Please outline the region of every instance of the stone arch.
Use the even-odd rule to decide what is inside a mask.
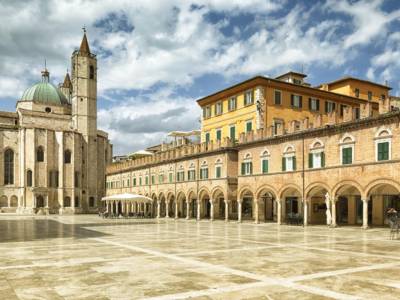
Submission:
[[[192,188],[193,189],[189,189],[186,195],[186,199],[188,199],[188,201],[192,201],[192,199],[197,199],[197,195],[194,189]]]
[[[0,208],[3,207],[8,207],[8,199],[6,195],[4,195],[0,197]]]
[[[332,192],[331,196],[334,197],[336,197],[339,190],[342,188],[346,186],[352,186],[356,188],[362,197],[363,196],[366,194],[363,194],[364,189],[362,187],[359,183],[353,180],[343,180],[339,182],[332,188]]]
[[[167,201],[169,201],[175,196],[173,192],[172,191],[168,191],[167,194],[167,198],[166,196]]]
[[[326,184],[322,182],[313,182],[306,187],[305,192],[305,199],[308,205],[307,208],[307,214],[303,215],[307,217],[307,223],[314,224],[327,224],[327,208],[331,206],[327,202],[326,194],[330,195],[331,188]]]
[[[201,187],[198,194],[200,201],[205,195],[209,195],[207,196],[211,197],[211,194],[208,188],[206,187]]]
[[[254,195],[253,191],[251,186],[247,185],[246,185],[241,188],[240,189],[237,195],[238,195],[239,199],[242,199],[244,194],[246,191],[250,191],[251,194]]]
[[[261,220],[266,222],[269,221],[276,221],[277,215],[277,206],[276,201],[278,193],[275,188],[267,184],[264,184],[258,188],[255,194],[255,200],[258,200],[258,215]]]
[[[266,157],[270,156],[270,151],[266,148],[264,148],[260,153],[260,157]]]
[[[369,196],[373,190],[379,186],[386,185],[393,187],[396,191],[397,189],[397,193],[400,194],[400,184],[397,182],[391,179],[386,179],[382,178],[382,179],[375,180],[370,183],[365,187],[364,191],[364,195]]]
[[[305,188],[305,194],[306,198],[307,198],[312,190],[316,188],[321,187],[325,189],[328,193],[331,191],[331,188],[326,184],[322,182],[314,182],[310,184]]]
[[[222,194],[225,199],[226,197],[226,196],[224,192],[224,190],[221,186],[217,186],[212,189],[210,194],[212,199],[214,200],[218,194]]]
[[[302,194],[301,190],[302,190],[298,185],[294,184],[289,184],[285,185],[279,189],[278,194],[278,195],[281,200],[283,196],[286,191],[290,189],[296,190],[300,195]]]
[[[355,141],[355,140],[354,136],[348,133],[345,133],[340,140],[340,144],[347,143],[354,143]]]
[[[275,188],[267,184],[264,184],[257,189],[255,193],[255,196],[258,200],[261,196],[261,193],[264,191],[266,191],[272,194],[273,194],[274,197],[277,197],[278,193],[275,189]]]
[[[295,152],[296,150],[295,146],[291,144],[289,144],[285,146],[283,152],[284,153],[288,153]]]
[[[158,198],[158,200],[166,199],[166,198],[163,192],[160,192]]]
[[[314,139],[312,143],[310,145],[310,149],[319,148],[321,148],[325,146],[325,145],[322,140],[319,139],[319,138],[315,138],[317,139]]]
[[[384,126],[380,127],[377,131],[375,135],[375,138],[390,137],[392,136],[392,132],[391,129]]]
[[[17,196],[13,195],[10,197],[10,207],[18,207],[18,200]]]

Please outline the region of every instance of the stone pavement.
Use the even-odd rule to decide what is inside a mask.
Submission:
[[[400,240],[389,240],[388,228],[363,230],[357,227],[345,227],[330,229],[323,226],[310,226],[306,228],[293,226],[278,226],[272,223],[260,224],[208,221],[162,220],[105,220],[93,215],[34,217],[1,215],[0,220],[0,299],[208,299],[400,299]]]

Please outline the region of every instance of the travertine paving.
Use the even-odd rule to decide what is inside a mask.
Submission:
[[[0,299],[236,299],[400,299],[400,240],[389,240],[388,228],[380,228],[365,230],[355,227],[345,227],[330,229],[323,226],[310,226],[306,228],[293,226],[278,226],[272,223],[258,224],[215,221],[158,220],[105,220],[93,215],[33,217],[1,215],[0,220]]]

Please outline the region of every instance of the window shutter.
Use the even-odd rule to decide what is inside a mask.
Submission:
[[[293,170],[296,170],[296,158],[297,157],[293,156]]]
[[[286,158],[284,157],[282,157],[282,171],[286,171]]]
[[[336,109],[336,104],[337,103],[333,102],[333,111],[337,110]]]
[[[308,160],[308,165],[310,169],[313,168],[313,153],[309,153],[308,159],[309,161]]]
[[[294,96],[295,95],[291,94],[291,105],[293,108],[294,104]]]
[[[250,170],[250,174],[252,174],[252,162],[249,163]]]
[[[329,102],[325,101],[325,113],[328,113],[328,103]]]
[[[379,162],[381,160],[383,160],[383,143],[378,143],[378,158]]]
[[[321,152],[321,167],[325,167],[325,153],[323,152]]]
[[[312,110],[312,100],[313,99],[309,98],[309,110]]]
[[[242,163],[241,166],[241,175],[244,175],[245,173],[245,163]]]
[[[302,108],[302,96],[299,96],[299,107]]]
[[[317,111],[319,111],[320,107],[320,100],[318,99],[317,98],[316,103]]]
[[[262,162],[262,173],[268,173],[268,160],[264,159]]]

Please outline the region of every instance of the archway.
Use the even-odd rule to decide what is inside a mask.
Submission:
[[[184,193],[182,192],[178,192],[177,199],[176,197],[178,204],[178,217],[181,218],[186,218],[187,216],[187,211],[186,198]]]
[[[171,194],[169,194],[168,197],[169,201],[168,202],[168,215],[170,218],[174,218],[175,217],[176,209],[175,196]]]
[[[241,219],[244,220],[252,220],[253,218],[253,198],[254,200],[253,194],[250,190],[246,190],[242,192],[242,196],[241,201],[242,199],[241,210]]]
[[[13,195],[12,197],[11,195],[10,202],[10,207],[16,208],[17,206],[18,208],[18,200],[17,196]]]
[[[220,189],[216,189],[213,193],[212,199],[214,200],[214,218],[219,219],[225,219],[225,199],[223,191]]]
[[[260,221],[269,222],[273,221],[277,221],[277,207],[275,199],[276,199],[276,193],[269,187],[263,187],[258,191],[256,196],[259,201],[259,215]]]
[[[282,202],[282,220],[285,221],[289,218],[294,217],[298,217],[303,215],[302,206],[302,198],[300,190],[295,186],[289,186],[285,188],[284,188],[281,194],[280,198]]]
[[[196,194],[193,190],[189,192],[185,200],[189,202],[189,213],[188,211],[189,218],[196,218],[197,216],[197,199]]]
[[[326,195],[329,194],[327,187],[321,184],[315,184],[307,190],[306,198],[309,203],[308,208],[309,224],[327,224],[327,214]]]
[[[336,200],[336,223],[344,225],[351,224],[349,225],[359,224],[363,224],[363,204],[361,200],[361,189],[355,184],[351,182],[346,182],[339,185],[334,191],[334,195]],[[372,205],[369,205],[369,210],[368,214],[371,216],[367,219],[372,219]]]
[[[0,197],[0,208],[8,207],[8,200],[7,196],[4,195]]]
[[[209,192],[206,190],[202,190],[199,195],[200,203],[200,217],[203,218],[210,219],[211,217],[211,202]]]

